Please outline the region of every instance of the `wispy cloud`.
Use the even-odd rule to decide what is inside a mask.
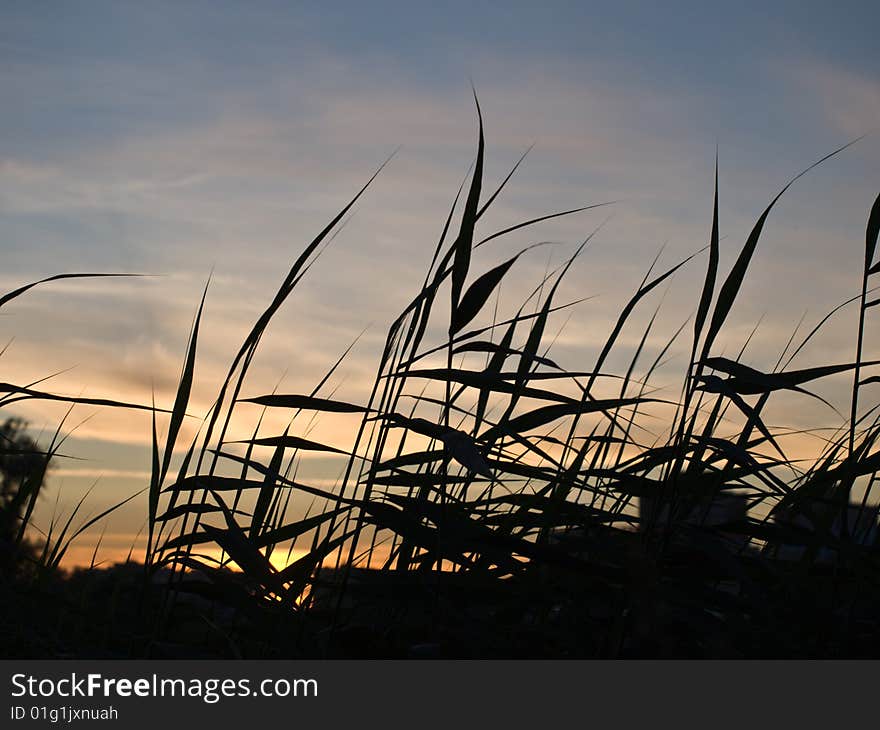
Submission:
[[[848,136],[853,137],[877,131],[880,127],[880,76],[876,73],[870,74],[860,70],[854,70],[824,62],[807,59],[786,64],[787,71],[796,81],[804,92],[818,102],[825,119],[833,128]]]

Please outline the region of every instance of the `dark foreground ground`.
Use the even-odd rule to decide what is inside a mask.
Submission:
[[[649,658],[880,658],[880,588],[870,577],[874,559],[865,553],[848,560],[817,562],[770,559],[757,553],[738,554],[682,543],[667,552],[662,562],[651,558],[643,540],[634,535],[588,561],[519,572],[515,580],[456,573],[351,570],[344,593],[340,593],[344,573],[324,571],[314,584],[314,599],[308,609],[255,600],[241,574],[226,572],[209,580],[188,573],[173,596],[167,589],[168,575],[162,573],[146,584],[143,566],[131,563],[64,574],[5,578],[0,595],[0,646],[5,657],[50,658]]]

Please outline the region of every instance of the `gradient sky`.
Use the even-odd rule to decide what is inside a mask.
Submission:
[[[667,266],[704,246],[709,233],[715,145],[719,146],[723,267],[728,267],[762,208],[791,176],[840,145],[868,132],[868,137],[798,182],[774,210],[727,332],[729,347],[739,346],[760,316],[764,318],[745,361],[770,368],[802,314],[807,327],[858,290],[866,214],[880,185],[880,54],[877,44],[880,10],[876,3],[662,3],[347,3],[99,2],[63,3],[5,0],[0,6],[0,233],[3,249],[0,289],[69,270],[155,273],[141,280],[81,281],[45,287],[3,309],[0,337],[15,340],[0,362],[3,380],[22,384],[71,367],[51,381],[53,391],[148,402],[154,387],[160,404],[170,404],[193,312],[212,269],[192,412],[205,413],[235,350],[297,253],[396,147],[402,147],[269,330],[249,383],[249,395],[279,389],[306,393],[360,331],[366,333],[332,384],[346,400],[363,400],[388,323],[418,288],[450,202],[475,152],[476,118],[469,84],[477,87],[486,123],[488,181],[499,180],[530,143],[536,146],[485,224],[486,233],[528,217],[591,203],[617,203],[487,245],[474,260],[480,270],[534,240],[556,241],[516,265],[512,294],[531,286],[601,222],[605,225],[560,292],[562,300],[590,296],[563,328],[553,352],[572,369],[584,369],[660,247]],[[82,459],[57,464],[40,517],[47,521],[58,491],[64,506],[99,478],[89,503],[94,510],[141,487],[149,469],[149,419],[135,414],[78,408],[69,423],[82,421],[64,451]],[[657,347],[693,312],[706,262],[700,258],[675,277],[650,346]],[[845,313],[798,358],[801,365],[847,361],[852,351],[852,313]],[[107,551],[125,548],[143,521],[144,503],[134,502],[112,518],[105,541]],[[793,425],[836,425],[834,414],[798,400],[778,420]],[[34,403],[18,411],[38,431],[54,429],[64,409]],[[338,464],[313,460],[316,475],[332,481]],[[626,331],[619,365],[640,329]],[[845,391],[832,383],[820,391],[833,399]]]

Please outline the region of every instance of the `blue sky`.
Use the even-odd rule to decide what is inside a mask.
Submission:
[[[73,366],[52,382],[57,391],[133,399],[170,399],[199,292],[213,267],[195,401],[204,412],[237,344],[296,254],[393,149],[402,148],[271,330],[251,378],[254,394],[281,384],[290,391],[306,390],[364,327],[369,327],[338,384],[350,400],[363,397],[386,325],[417,286],[449,203],[475,152],[475,117],[469,84],[478,90],[486,121],[488,179],[500,179],[528,144],[537,144],[487,224],[487,230],[553,210],[613,200],[615,205],[500,242],[476,258],[482,267],[537,239],[557,242],[517,265],[514,291],[529,285],[610,215],[595,243],[566,285],[569,299],[594,295],[563,328],[556,347],[572,367],[593,351],[661,245],[668,264],[704,246],[709,231],[714,146],[720,154],[723,263],[728,266],[762,207],[792,175],[841,144],[876,129],[880,120],[880,56],[876,44],[877,3],[617,3],[318,3],[260,2],[43,3],[5,2],[0,9],[0,234],[4,243],[3,289],[64,270],[135,271],[158,275],[138,281],[70,282],[19,300],[0,321],[3,339],[16,338],[3,360],[5,381],[24,382]],[[880,145],[876,132],[797,183],[775,211],[731,323],[731,346],[766,312],[749,361],[759,367],[772,361],[802,314],[811,323],[856,290],[866,212],[880,187]],[[71,498],[100,474],[95,504],[135,490],[147,469],[148,422],[136,416],[97,412],[72,435],[71,449],[89,461],[59,469],[55,479]],[[666,297],[658,344],[691,313],[703,262],[686,268]],[[851,344],[850,330],[842,325],[818,340],[805,357],[837,361]],[[142,505],[134,504],[109,528],[127,539],[142,519]],[[55,426],[58,408],[34,405],[22,411],[37,428]],[[779,418],[797,423],[809,416],[797,406]],[[334,465],[315,465],[330,480]]]

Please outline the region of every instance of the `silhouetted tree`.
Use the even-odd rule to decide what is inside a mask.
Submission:
[[[25,539],[25,530],[43,482],[50,458],[41,452],[37,444],[26,432],[27,424],[20,418],[7,418],[0,427],[0,565],[4,574],[14,573],[20,560],[32,554],[33,548]]]

